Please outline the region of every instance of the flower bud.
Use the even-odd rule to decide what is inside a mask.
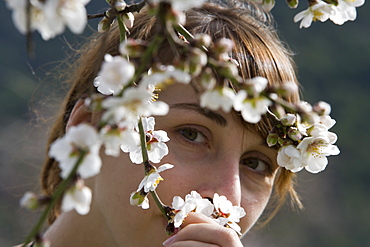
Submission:
[[[218,69],[218,73],[223,76],[227,78],[234,77],[238,78],[239,77],[239,73],[238,69],[236,65],[230,62],[229,63],[225,63],[221,64],[221,65]]]
[[[106,17],[105,17],[99,22],[98,27],[98,32],[105,32],[110,30],[111,24],[111,19]]]
[[[297,94],[298,92],[298,85],[296,83],[292,82],[286,82],[280,86],[278,86],[277,91],[278,94],[284,97],[288,97],[294,94]]]
[[[323,101],[320,101],[316,103],[313,107],[313,111],[314,111],[320,116],[329,115],[331,111],[331,107],[330,104],[327,103]]]
[[[200,75],[200,80],[199,82],[203,89],[208,90],[212,90],[216,85],[216,79],[213,72],[211,68],[207,67],[202,71],[202,72]]]
[[[288,113],[288,114],[284,116],[284,117],[280,119],[280,122],[285,126],[291,126],[295,124],[293,123],[295,123],[297,119],[295,115],[293,114]]]
[[[135,192],[133,192],[130,196],[130,204],[134,206],[139,206],[143,208],[144,209],[148,209],[149,207],[149,201],[147,197],[147,193],[145,193],[142,189],[141,191]]]
[[[125,26],[125,27],[129,29],[133,27],[134,21],[134,15],[130,12],[126,13],[122,13],[121,16],[123,22]]]
[[[297,141],[301,140],[302,138],[302,134],[295,128],[290,128],[288,132],[288,135],[292,140]]]
[[[278,142],[279,137],[277,133],[270,133],[267,137],[267,143],[269,147],[271,147],[277,144]]]
[[[233,41],[230,39],[224,38],[222,38],[218,40],[214,43],[214,46],[213,51],[220,54],[221,53],[227,53],[231,52],[232,49],[234,45]]]
[[[125,9],[127,5],[126,4],[124,0],[118,0],[115,2],[115,6],[114,6],[117,11],[121,11]]]
[[[305,113],[301,114],[302,121],[307,123],[308,125],[312,125],[316,123],[320,120],[318,115],[314,112],[309,112],[311,113]]]
[[[188,60],[189,64],[189,73],[195,76],[199,75],[201,73],[203,66],[205,66],[206,65],[208,60],[207,55],[203,51],[198,48],[194,48],[192,49],[191,49]]]
[[[203,47],[203,46],[208,48],[211,45],[212,41],[211,37],[207,34],[196,34],[195,37],[196,46],[199,47]]]
[[[39,199],[37,195],[35,193],[31,192],[26,192],[23,196],[20,201],[20,206],[24,208],[26,208],[32,210],[37,209],[40,205]]]
[[[286,0],[288,4],[289,7],[292,8],[296,8],[298,6],[299,2],[298,0]]]

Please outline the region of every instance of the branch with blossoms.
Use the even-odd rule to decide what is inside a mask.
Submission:
[[[200,7],[204,2],[200,0],[150,0],[129,6],[122,0],[106,0],[110,6],[105,13],[91,16],[88,18],[102,18],[98,26],[100,32],[108,31],[116,21],[120,32],[120,40],[119,55],[113,56],[106,54],[100,70],[93,82],[99,93],[92,95],[84,101],[91,111],[102,111],[100,123],[95,127],[86,123],[71,127],[67,131],[65,135],[51,144],[49,156],[57,161],[61,172],[62,183],[52,196],[47,197],[28,192],[21,200],[21,205],[31,209],[45,206],[45,210],[37,223],[25,240],[24,246],[33,241],[40,246],[48,246],[47,240],[43,239],[40,231],[49,213],[58,201],[61,200],[61,210],[65,212],[75,210],[82,215],[89,213],[92,194],[91,189],[84,185],[84,179],[99,174],[102,164],[98,151],[104,146],[105,155],[117,157],[122,152],[127,153],[133,164],[143,164],[144,177],[130,197],[130,204],[146,209],[150,207],[148,195],[150,195],[168,223],[167,232],[172,233],[181,226],[189,212],[196,212],[206,215],[222,226],[231,228],[240,234],[241,230],[237,223],[245,214],[244,208],[233,205],[225,196],[216,194],[210,202],[194,190],[184,198],[175,196],[170,206],[162,203],[155,189],[163,179],[160,173],[172,168],[174,164],[165,164],[155,167],[169,151],[166,143],[169,139],[165,131],[155,129],[155,116],[162,116],[168,113],[169,107],[156,93],[158,89],[162,90],[174,83],[191,84],[198,93],[200,106],[207,109],[239,112],[244,121],[251,123],[258,123],[263,115],[269,114],[277,121],[266,140],[269,147],[278,146],[277,164],[295,173],[303,169],[315,173],[324,170],[327,164],[327,156],[339,154],[339,149],[334,145],[338,137],[328,130],[336,123],[330,116],[330,105],[320,102],[312,106],[306,102],[292,103],[282,100],[298,90],[295,84],[288,82],[280,86],[269,86],[267,79],[260,77],[243,80],[238,73],[238,63],[230,57],[234,42],[225,38],[213,42],[208,35],[202,34],[193,36],[184,28],[185,16],[182,11],[193,7]],[[23,33],[38,30],[45,40],[52,38],[64,31],[66,25],[72,32],[81,33],[87,21],[85,6],[89,0],[49,1],[7,1],[7,5],[13,10],[13,17],[16,27]],[[139,11],[145,4],[159,21],[161,28],[150,41],[136,40],[126,37],[134,22],[134,17],[131,11]],[[322,10],[318,6],[327,6],[333,16],[340,12],[341,22],[353,19],[354,8],[362,4],[357,0],[347,4],[346,0],[327,2],[310,1],[310,12],[298,14],[295,21],[303,19],[301,26],[308,27],[308,21],[316,18],[306,13],[317,14]],[[171,65],[166,65],[154,62],[159,46],[166,39],[175,55]],[[274,2],[265,0],[260,3],[269,11],[272,7]],[[241,89],[236,93],[228,86],[230,82]],[[290,7],[296,7],[299,3],[293,0],[288,2]],[[74,3],[75,9],[70,9],[70,2]],[[133,63],[131,59],[138,59],[140,63]],[[340,17],[329,17],[338,20]]]

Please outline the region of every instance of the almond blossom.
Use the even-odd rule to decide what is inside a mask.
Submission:
[[[171,84],[175,82],[186,84],[189,84],[192,78],[190,74],[182,70],[181,70],[169,65],[170,66],[162,66],[160,71],[157,71],[148,73],[148,75],[144,75],[140,83],[140,85],[144,86],[149,85],[159,86],[162,84]],[[123,50],[125,48],[124,44],[119,47]]]
[[[166,170],[173,168],[174,166],[170,164],[164,164],[157,168],[149,164],[150,168],[150,170],[145,176],[140,183],[137,190],[130,195],[130,204],[134,206],[138,206],[144,209],[148,209],[149,207],[149,201],[147,197],[147,195],[150,191],[154,191],[158,185],[160,181],[164,181],[163,180],[159,173]]]
[[[132,146],[136,145],[137,140],[140,138],[138,133],[134,129],[131,125],[127,125],[126,122],[121,122],[119,126],[115,125],[113,126],[109,125],[105,125],[100,131],[100,135],[103,143],[105,147],[105,154],[108,155],[118,157],[121,151],[121,146],[123,145],[128,146]]]
[[[104,55],[104,62],[102,63],[102,67],[94,81],[94,86],[96,86],[98,91],[103,94],[106,95],[114,94],[115,95],[121,92],[122,89],[129,83],[133,76],[135,72],[135,68],[133,64],[129,62],[124,58],[120,56],[112,56],[109,54]]]
[[[282,167],[293,172],[297,172],[303,169],[304,165],[302,163],[300,159],[301,157],[301,152],[293,145],[285,145],[279,149],[277,157],[277,164]]]
[[[333,10],[331,5],[319,0],[317,0],[317,3],[312,5],[307,9],[296,14],[294,18],[294,22],[298,22],[301,21],[300,26],[300,28],[305,27],[303,28],[307,28],[311,25],[312,21],[319,21],[324,22],[329,19],[330,15],[332,14]]]
[[[214,206],[213,205],[208,199],[202,198],[200,194],[199,193],[195,191],[191,191],[191,193],[185,196],[185,200],[178,196],[173,197],[172,207],[174,210],[175,215],[173,219],[174,227],[176,228],[180,227],[184,220],[190,212],[197,212],[202,214],[210,218],[214,210]]]
[[[213,214],[214,220],[223,226],[227,226],[231,228],[236,231],[240,236],[241,234],[241,229],[239,225],[237,224],[240,220],[240,218],[244,217],[246,214],[243,208],[241,207],[232,205],[231,201],[227,200],[228,199],[224,196],[220,196],[216,193],[215,193],[213,198],[213,202],[215,210]]]
[[[59,166],[61,170],[61,176],[63,179],[67,178],[79,159],[82,152],[87,152],[79,166],[77,172],[82,178],[86,178],[97,175],[100,171],[101,165],[102,163],[99,154],[101,143],[99,136],[95,128],[88,124],[83,123],[79,125],[70,127],[65,136],[62,137],[53,142],[50,147],[49,156],[56,159],[59,163]]]
[[[159,173],[166,170],[173,168],[174,166],[170,164],[164,164],[155,169],[154,165],[153,168],[142,180],[138,187],[137,191],[140,191],[142,188],[146,194],[147,193],[150,191],[154,191],[158,185],[160,181],[163,181],[163,179],[160,175]]]
[[[338,155],[340,151],[335,145],[332,145],[331,141],[326,136],[322,136],[318,137],[307,137],[303,139],[301,143],[296,147],[301,150],[302,153],[301,158],[302,162],[305,166],[306,170],[312,173],[317,173],[325,169],[328,162],[326,156],[333,155]]]
[[[90,0],[58,0],[48,1],[30,0],[30,31],[38,31],[44,40],[48,40],[65,31],[65,25],[74,33],[79,34],[83,31],[87,23],[86,11],[85,6]],[[27,31],[27,0],[6,0],[7,6],[13,10],[12,17],[16,28],[24,35]]]
[[[216,87],[216,88],[212,90],[208,90],[203,93],[200,98],[200,106],[212,110],[219,110],[220,108],[225,112],[230,112],[233,105],[233,102],[235,95],[234,91],[230,88],[226,87]]]
[[[335,24],[340,25],[344,24],[347,21],[353,21],[356,19],[357,15],[356,7],[360,7],[361,6],[365,3],[365,0],[338,0],[338,4],[337,6],[333,6],[333,13],[330,17],[330,20],[334,22]]]
[[[165,115],[168,113],[169,107],[165,102],[159,101],[154,101],[155,96],[154,91],[154,86],[152,85],[147,87],[143,86],[135,86],[125,89],[122,96],[113,97],[109,97],[102,102],[102,107],[107,110],[103,113],[102,120],[111,124],[117,124],[123,121],[127,121],[136,124],[140,116],[147,117],[153,115]]]
[[[261,117],[261,115],[265,114],[267,112],[268,108],[272,103],[270,100],[263,96],[260,96],[256,98],[248,98],[248,93],[244,90],[240,90],[236,96],[234,100],[234,105],[233,103],[234,108],[236,111],[240,111],[242,116],[244,120],[250,123],[256,123],[260,121]]]
[[[231,202],[224,196],[220,196],[215,192],[212,202],[206,198],[202,198],[200,194],[194,190],[190,194],[186,195],[185,200],[178,196],[175,196],[173,199],[172,206],[174,215],[172,220],[175,228],[180,227],[184,220],[190,212],[195,212],[200,213],[215,220],[220,225],[229,227],[233,229],[240,234],[241,229],[237,223],[239,222],[241,218],[245,216],[245,212],[243,208],[238,206],[233,206]]]
[[[148,156],[149,160],[154,163],[159,163],[164,156],[168,154],[168,148],[165,142],[169,141],[169,139],[166,132],[161,130],[154,131],[155,120],[152,116],[148,118],[142,118],[142,120],[145,136],[146,134],[146,144]],[[132,162],[140,165],[143,161],[140,139],[136,137],[136,145],[122,145],[121,148],[124,152],[129,152],[129,156]]]
[[[61,203],[61,209],[65,212],[72,211],[70,210],[75,209],[78,213],[82,215],[86,215],[90,210],[90,206],[92,197],[92,194],[91,189],[84,185],[83,179],[79,179],[74,186],[73,186],[66,190]]]
[[[89,0],[49,0],[45,2],[45,13],[50,29],[54,31],[56,35],[64,32],[65,26],[66,26],[74,33],[79,34],[83,32],[85,27],[87,23],[87,15],[85,6],[91,1]]]

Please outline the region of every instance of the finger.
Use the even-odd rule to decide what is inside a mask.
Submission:
[[[222,247],[241,247],[242,245],[240,241],[239,237],[234,230],[221,226],[216,223],[212,222],[212,224],[208,223],[196,223],[188,224],[179,231],[171,240],[172,244],[179,242],[193,241],[201,243],[214,245]],[[167,246],[172,246],[171,244]]]
[[[167,247],[221,247],[218,245],[212,244],[199,242],[195,241],[194,241],[188,240],[190,241],[185,241],[175,242],[169,245],[164,245]]]
[[[191,224],[207,223],[210,224],[218,225],[215,221],[211,219],[211,218],[199,213],[190,212],[186,218],[181,226],[181,228],[183,228],[188,225]]]

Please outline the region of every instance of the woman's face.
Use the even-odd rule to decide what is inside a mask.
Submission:
[[[175,167],[160,174],[165,179],[159,184],[157,192],[164,204],[171,205],[173,196],[184,196],[194,190],[198,192],[204,197],[213,197],[214,193],[225,196],[235,205],[243,206],[247,215],[241,219],[240,225],[244,234],[255,223],[264,209],[269,199],[277,169],[276,158],[276,151],[268,147],[263,139],[243,126],[238,116],[234,113],[215,112],[202,109],[195,93],[190,85],[175,84],[169,87],[161,93],[160,100],[164,101],[171,107],[168,115],[155,118],[156,122],[155,129],[166,131],[170,140],[167,144],[169,148],[169,154],[163,158],[162,163],[171,163]],[[127,154],[122,153],[119,158],[105,156],[103,160],[104,164],[101,173],[96,177],[91,185],[93,192],[93,202],[90,214],[96,223],[100,225],[102,234],[107,237],[107,243],[116,244],[123,246],[159,246],[168,237],[165,233],[166,222],[150,196],[150,208],[146,210],[130,205],[129,198],[131,192],[135,191],[144,175],[144,166],[132,164]]]

